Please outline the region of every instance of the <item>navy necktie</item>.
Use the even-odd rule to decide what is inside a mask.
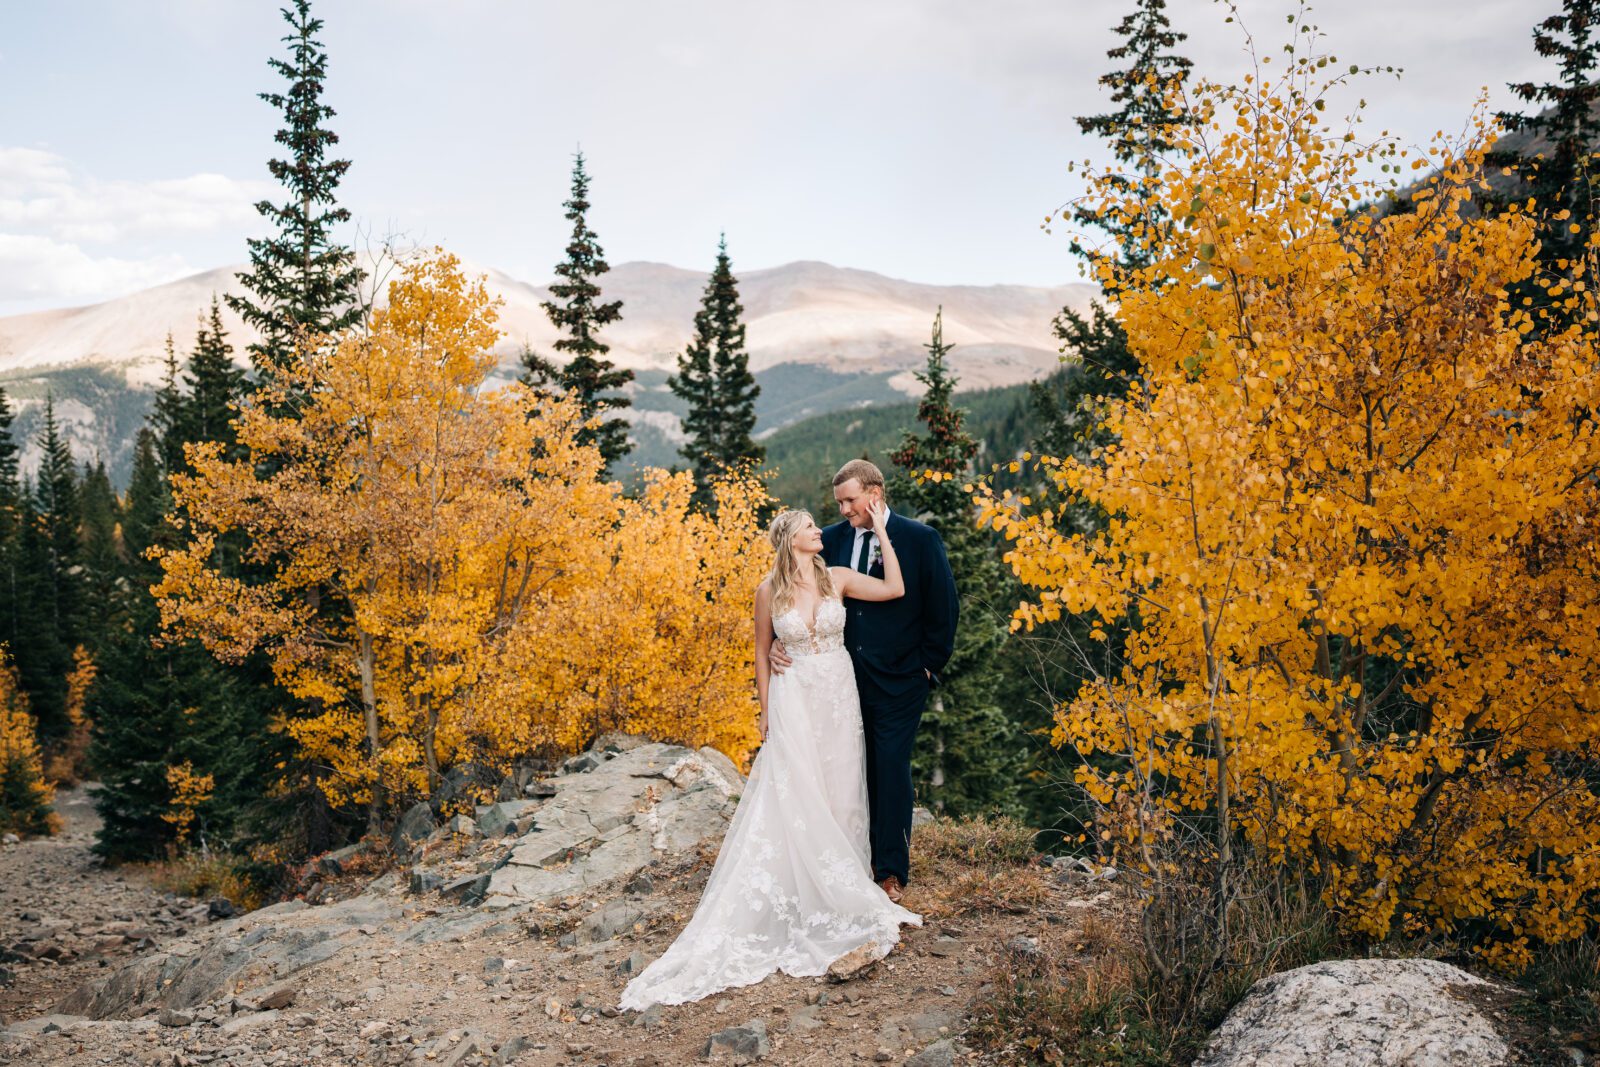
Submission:
[[[869,573],[870,567],[872,534],[868,533],[862,537],[859,558],[856,569],[863,574]]]

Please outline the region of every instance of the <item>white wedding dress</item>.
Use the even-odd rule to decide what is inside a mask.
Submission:
[[[768,682],[769,735],[757,757],[695,914],[669,949],[627,985],[619,1004],[625,1011],[693,1001],[725,989],[755,983],[777,971],[798,977],[822,975],[836,958],[872,941],[876,955],[886,954],[899,940],[901,923],[921,926],[921,917],[893,903],[871,879],[868,839],[868,812],[862,720],[852,665],[843,643],[845,608],[837,598],[818,605],[814,632],[795,609],[779,614],[772,625],[793,660],[793,666]]]

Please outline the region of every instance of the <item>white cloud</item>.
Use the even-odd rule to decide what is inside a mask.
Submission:
[[[76,245],[44,236],[0,233],[0,292],[6,295],[0,302],[0,315],[42,306],[85,303],[172,280],[193,272],[180,256],[168,254],[141,259],[91,255]]]
[[[191,271],[185,259],[172,251],[176,237],[247,231],[257,217],[252,204],[276,188],[266,181],[243,182],[213,172],[153,181],[103,180],[81,173],[62,156],[36,148],[0,146],[0,294],[0,313],[61,304],[91,302],[173,279]]]
[[[10,232],[32,233],[70,241],[108,244],[123,240],[179,233],[200,233],[247,225],[255,216],[253,203],[274,188],[269,182],[243,182],[217,174],[204,173],[182,178],[142,182],[122,180],[104,181],[74,173],[64,158],[34,148],[0,147],[0,228]]]

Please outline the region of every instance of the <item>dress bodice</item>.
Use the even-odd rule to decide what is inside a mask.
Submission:
[[[799,610],[792,608],[778,615],[773,621],[774,631],[792,657],[814,655],[843,649],[846,614],[841,599],[829,598],[821,601],[817,607],[814,627],[808,627]]]

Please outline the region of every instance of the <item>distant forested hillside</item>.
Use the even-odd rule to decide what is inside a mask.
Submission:
[[[832,518],[830,481],[837,468],[851,458],[866,457],[888,470],[888,453],[900,445],[903,434],[917,426],[917,402],[908,401],[830,412],[786,426],[765,440],[768,467],[777,469],[769,488],[785,505],[821,509],[818,519]],[[1009,462],[1038,435],[1029,401],[1030,385],[1016,385],[958,394],[955,402],[967,412],[967,429],[980,443],[979,470],[986,471],[991,464]],[[1041,382],[1043,388],[1059,390],[1059,372]]]

